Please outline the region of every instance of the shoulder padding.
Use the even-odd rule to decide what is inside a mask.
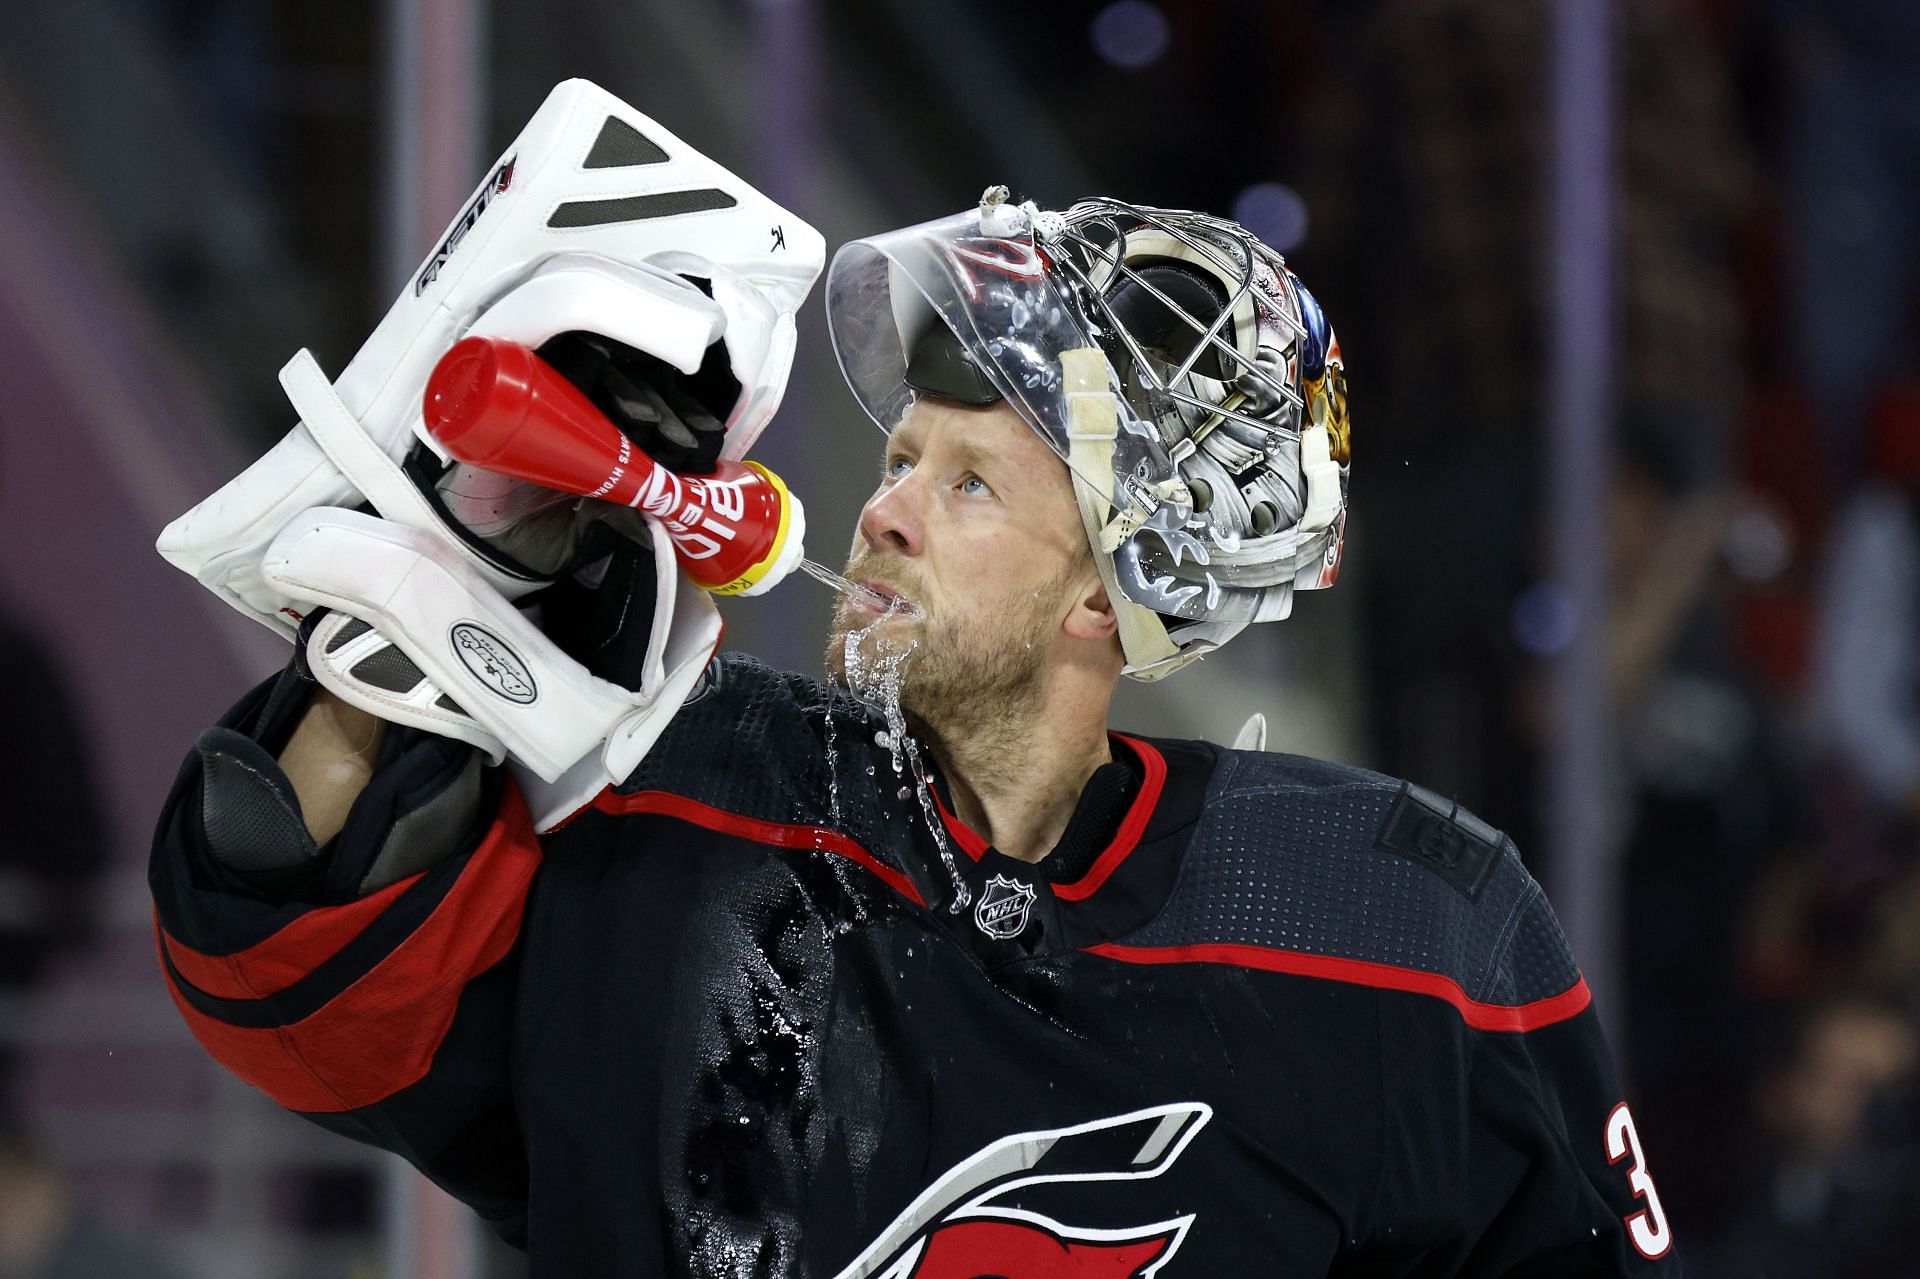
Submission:
[[[1581,982],[1577,965],[1540,887],[1527,872],[1510,840],[1455,805],[1421,788],[1383,775],[1300,757],[1224,751],[1174,892],[1157,919],[1121,942],[1131,948],[1241,947],[1304,959],[1291,970],[1419,990],[1420,982],[1368,981],[1369,965],[1453,983],[1469,1004],[1511,1008],[1564,996]]]
[[[822,725],[830,703],[842,723],[864,717],[861,707],[843,696],[834,698],[820,682],[772,669],[749,655],[729,651],[715,658],[656,747],[616,789],[620,794],[660,789],[763,820],[796,821],[817,818],[809,799],[817,788],[824,797],[826,781]]]
[[[841,690],[802,675],[775,670],[747,654],[730,652],[718,656],[654,749],[616,790],[621,796],[660,791],[760,822],[837,828],[890,867],[898,868],[901,860],[890,845],[898,837],[880,815],[880,790],[863,769],[873,758],[875,731],[883,725],[866,706]],[[835,743],[830,769],[827,739],[830,715]]]

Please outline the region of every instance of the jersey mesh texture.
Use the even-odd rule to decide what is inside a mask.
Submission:
[[[1564,991],[1578,978],[1569,952],[1535,936],[1541,921],[1523,918],[1539,893],[1509,843],[1478,902],[1469,902],[1436,873],[1373,846],[1399,785],[1384,777],[1279,755],[1236,755],[1229,782],[1209,803],[1172,896],[1156,920],[1123,940],[1130,946],[1169,947],[1223,942],[1379,964],[1449,977],[1477,1002],[1520,1002]],[[1508,955],[1517,930],[1526,935],[1524,947]],[[1523,978],[1509,971],[1516,956],[1525,966]]]
[[[1522,914],[1492,981],[1488,1001],[1519,1006],[1563,993],[1578,976],[1577,962],[1544,893],[1536,887]]]
[[[676,716],[664,739],[618,789],[623,793],[664,790],[734,814],[759,820],[837,829],[894,870],[905,866],[896,844],[913,836],[915,820],[886,777],[892,766],[873,741],[880,722],[864,705],[843,692],[797,674],[777,672],[745,654],[727,653],[716,659],[706,683]],[[826,748],[827,717],[832,714],[838,771],[837,814]]]

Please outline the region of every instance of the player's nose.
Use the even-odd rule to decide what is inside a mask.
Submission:
[[[924,549],[924,485],[910,472],[906,477],[880,488],[863,508],[859,522],[860,536],[870,548],[917,556]]]

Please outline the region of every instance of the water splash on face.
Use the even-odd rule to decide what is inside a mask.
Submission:
[[[843,643],[843,667],[850,692],[881,710],[887,728],[875,739],[888,748],[896,777],[910,769],[920,807],[954,891],[948,910],[956,914],[971,902],[971,894],[959,870],[943,824],[934,806],[931,784],[917,743],[907,729],[901,698],[909,660],[918,646],[916,641],[901,642],[879,632],[883,624],[903,611],[897,599],[888,601],[887,609],[869,625],[848,632]]]
[[[918,612],[917,608],[897,597],[892,600],[812,560],[803,558],[799,567],[806,573],[852,599],[882,614],[882,620],[897,613]],[[830,697],[825,714],[825,745],[829,782],[830,819],[837,828],[841,823],[838,776],[837,728]],[[872,776],[873,768],[868,764],[867,773]]]
[[[911,770],[923,817],[954,889],[948,910],[956,914],[971,903],[971,892],[964,880],[934,803],[931,785],[919,747],[907,728],[901,696],[909,660],[919,645],[916,639],[903,640],[881,633],[885,623],[896,618],[921,616],[918,606],[898,596],[884,596],[811,561],[802,560],[804,571],[879,613],[865,626],[849,630],[843,640],[842,665],[847,687],[857,698],[879,709],[887,726],[875,739],[889,750],[896,778]],[[833,775],[830,794],[834,820],[839,821],[836,736],[829,710],[827,733],[828,766]]]

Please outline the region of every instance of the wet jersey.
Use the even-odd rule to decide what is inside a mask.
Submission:
[[[1415,786],[1308,759],[1114,735],[1127,780],[1081,806],[1114,805],[1103,839],[1035,865],[1000,855],[927,795],[944,840],[936,840],[877,720],[818,683],[724,656],[639,770],[557,831],[536,838],[512,781],[488,769],[457,855],[355,897],[372,838],[435,808],[472,753],[424,735],[384,763],[317,879],[288,902],[239,879],[208,847],[268,823],[230,808],[192,756],[166,805],[152,862],[162,961],[173,997],[201,1044],[243,1078],[316,1123],[399,1152],[529,1250],[534,1276],[808,1276],[816,1279],[1089,1276],[1597,1276],[1670,1274],[1672,1237],[1582,979],[1542,893],[1501,835]],[[259,717],[262,689],[224,721],[244,729]]]

